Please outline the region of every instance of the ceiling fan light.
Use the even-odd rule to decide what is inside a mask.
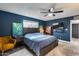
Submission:
[[[48,16],[52,16],[51,12],[49,15],[48,13]]]

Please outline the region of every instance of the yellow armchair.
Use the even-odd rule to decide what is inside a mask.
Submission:
[[[11,36],[2,36],[4,37],[0,37],[0,50],[3,54],[5,50],[6,51],[10,49],[14,48],[15,44],[16,44],[16,40],[14,38],[13,40]]]

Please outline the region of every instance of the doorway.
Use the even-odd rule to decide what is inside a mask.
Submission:
[[[74,44],[78,44],[79,42],[79,20],[71,20],[70,23],[70,41],[74,43]]]

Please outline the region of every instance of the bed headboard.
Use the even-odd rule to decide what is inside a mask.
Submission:
[[[39,32],[39,28],[24,28],[24,34],[30,33],[34,33]]]

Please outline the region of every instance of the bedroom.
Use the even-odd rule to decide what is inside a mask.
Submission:
[[[78,39],[77,42],[71,42],[71,40],[73,41],[71,37],[71,21],[75,20],[75,21],[79,19],[79,10],[78,12],[79,8],[79,4],[77,3],[0,3],[0,20],[1,18],[0,23],[0,55],[5,56],[32,56],[41,55],[45,54],[45,56],[56,56],[61,55],[59,56],[66,55],[64,56],[75,55],[79,55],[78,46],[79,46],[78,43]],[[79,22],[78,20],[77,22]]]

